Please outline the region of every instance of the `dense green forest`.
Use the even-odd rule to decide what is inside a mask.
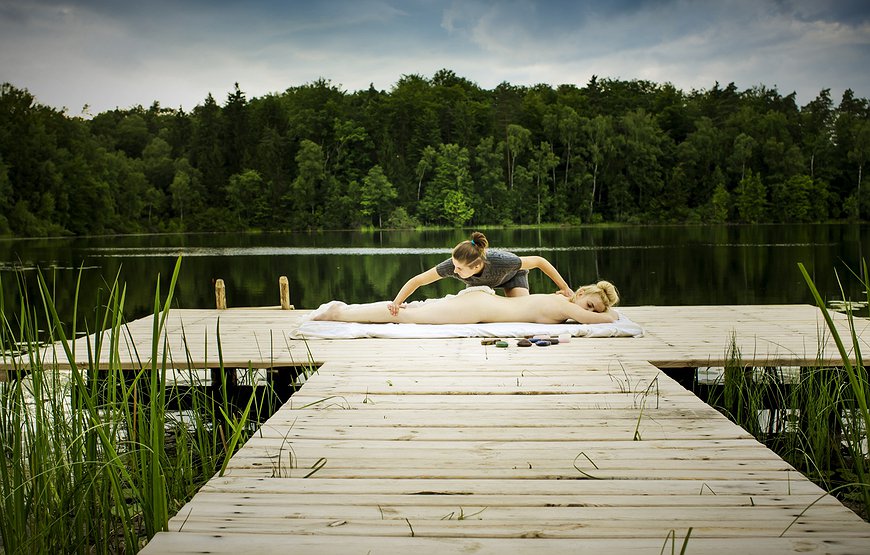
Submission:
[[[0,91],[0,234],[19,236],[184,231],[385,227],[535,224],[721,222],[805,222],[870,218],[870,196],[861,192],[862,173],[870,155],[870,104],[847,89],[837,105],[826,88],[805,106],[798,106],[794,97],[762,86],[740,91],[733,84],[684,92],[670,84],[592,78],[585,86],[515,86],[504,83],[489,91],[447,69],[430,77],[403,75],[390,91],[364,90],[347,93],[324,79],[252,100],[236,85],[221,105],[210,95],[190,112],[158,105],[113,110],[82,118],[40,104],[27,90],[3,83]]]

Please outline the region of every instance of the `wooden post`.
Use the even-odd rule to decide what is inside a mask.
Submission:
[[[282,309],[287,310],[294,309],[294,306],[290,304],[289,283],[287,276],[281,276],[279,279],[280,303]]]
[[[215,290],[216,308],[219,310],[223,310],[227,308],[226,297],[225,285],[223,279],[217,279],[215,283]]]

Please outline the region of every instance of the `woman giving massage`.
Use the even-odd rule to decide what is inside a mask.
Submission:
[[[534,294],[516,297],[504,297],[496,295],[490,290],[468,289],[455,296],[404,305],[394,315],[390,301],[350,305],[339,302],[329,303],[313,314],[312,320],[372,323],[456,324],[506,322],[562,323],[570,319],[582,324],[611,323],[619,318],[610,308],[618,303],[619,298],[615,287],[608,281],[600,281],[596,284],[580,287],[569,299],[560,293],[548,294]]]
[[[520,257],[513,253],[505,251],[489,252],[489,242],[483,233],[473,232],[470,239],[460,243],[454,247],[450,258],[430,269],[409,279],[400,290],[388,307],[393,316],[398,313],[406,299],[420,287],[447,277],[452,277],[464,282],[467,287],[486,286],[496,289],[503,289],[506,297],[515,297],[529,295],[528,270],[536,268],[541,270],[558,286],[560,294],[571,298],[572,292],[568,284],[552,264],[544,258],[537,256],[528,256]]]

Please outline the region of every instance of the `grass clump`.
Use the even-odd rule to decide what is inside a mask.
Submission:
[[[856,321],[852,311],[847,311],[848,346],[804,266],[798,265],[826,322],[826,329],[837,346],[840,364],[788,369],[773,367],[752,367],[743,364],[736,340],[732,339],[721,383],[711,388],[707,401],[772,449],[798,470],[843,501],[866,520],[870,520],[870,455],[868,451],[867,432],[870,427],[870,382],[863,358],[858,330],[866,326],[866,322]],[[865,290],[868,286],[866,277],[862,284]],[[863,301],[852,306],[867,306]],[[867,276],[866,263],[862,275]]]
[[[79,338],[73,322],[69,331],[59,317],[49,287],[39,274],[41,298],[37,303],[22,298],[20,313],[11,315],[0,309],[0,350],[8,381],[0,381],[0,536],[5,553],[135,553],[167,525],[170,517],[212,476],[225,469],[230,456],[257,430],[250,412],[255,393],[243,404],[224,395],[193,387],[184,391],[185,410],[178,410],[183,392],[175,376],[175,365],[164,333],[181,264],[180,258],[168,285],[168,293],[161,301],[159,276],[154,299],[152,340],[146,362],[122,365],[120,346],[133,344],[123,318],[125,290],[115,278],[96,310],[84,333],[98,332]],[[76,360],[75,342],[87,341],[88,360]]]

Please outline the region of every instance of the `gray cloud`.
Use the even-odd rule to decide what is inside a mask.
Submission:
[[[191,109],[210,92],[220,101],[237,81],[250,97],[279,91],[323,77],[351,91],[369,87],[388,89],[405,73],[431,74],[445,67],[487,88],[504,81],[516,84],[584,84],[592,76],[671,82],[685,90],[734,81],[740,89],[763,84],[786,94],[796,90],[799,102],[808,102],[824,87],[836,95],[848,87],[862,97],[870,97],[870,80],[865,69],[870,51],[870,9],[867,2],[819,2],[812,0],[694,2],[689,0],[652,1],[574,2],[457,0],[282,2],[177,1],[159,0],[132,3],[97,0],[80,1],[0,0],[0,80],[32,91],[40,102],[77,112],[87,103],[93,112],[159,101],[163,105]]]

